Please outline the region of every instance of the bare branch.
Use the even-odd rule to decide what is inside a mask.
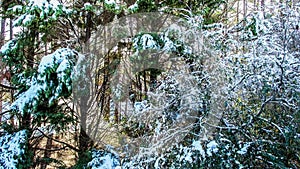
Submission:
[[[42,133],[41,134],[47,138],[59,143],[63,144],[64,145],[69,148],[78,152],[79,150],[79,149],[75,147],[70,144],[67,143],[53,138],[49,136],[39,129],[37,128],[38,131]]]

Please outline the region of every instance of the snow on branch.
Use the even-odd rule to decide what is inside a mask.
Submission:
[[[71,81],[71,76],[72,70],[77,58],[76,57],[77,53],[70,49],[66,48],[62,48],[57,50],[53,53],[42,58],[42,59],[38,68],[38,77],[31,80],[31,84],[30,88],[19,96],[18,96],[16,101],[12,105],[12,109],[19,111],[23,113],[27,111],[31,112],[34,111],[43,99],[41,98],[45,98],[49,100],[50,106],[53,102],[55,100],[62,96],[64,96],[69,93],[70,95],[72,88]]]
[[[18,160],[22,160],[22,156],[24,153],[24,145],[26,141],[26,130],[22,130],[13,134],[4,133],[4,135],[0,136],[0,164],[1,168],[12,169],[17,169]]]

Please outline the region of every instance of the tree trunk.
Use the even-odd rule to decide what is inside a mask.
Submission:
[[[263,15],[265,18],[265,1],[263,0],[261,0],[261,10],[263,11]]]
[[[89,96],[89,95],[85,97],[81,97],[80,102],[80,122],[81,124],[79,138],[79,150],[78,154],[79,160],[83,162],[83,163],[87,163],[89,158],[88,157],[87,151],[93,146],[93,142],[92,140],[87,133],[87,118],[89,105],[91,105],[89,102],[90,99],[88,98],[95,96]],[[86,16],[85,30],[85,34],[84,41],[86,42],[90,39],[91,35],[92,28],[93,24],[92,20],[92,16],[91,12],[88,12]],[[92,86],[87,86],[90,88],[86,90],[91,90],[90,87]],[[89,91],[88,94],[90,93]]]
[[[10,18],[10,40],[13,39],[13,20],[14,19]]]
[[[5,28],[6,18],[3,17],[1,20],[1,26],[0,41],[0,47],[3,46],[5,39]]]
[[[243,19],[245,19],[247,15],[247,0],[243,0]],[[243,42],[242,50],[244,54],[245,51],[245,44]],[[246,23],[244,20],[243,22],[243,27],[247,26],[246,25]]]
[[[45,145],[44,159],[52,157],[51,156],[51,152],[49,151],[47,151],[51,149],[53,144],[52,143],[52,139],[50,139],[54,136],[52,135],[48,136],[51,138],[47,138],[46,147]],[[48,164],[47,162],[43,162],[41,165],[41,169],[46,169]]]
[[[156,86],[157,76],[155,72],[151,71],[150,74],[150,91],[154,91],[154,90]]]
[[[89,161],[89,157],[87,153],[88,150],[92,147],[93,143],[93,142],[87,134],[85,129],[82,127],[80,128],[79,143],[79,149],[78,156],[81,161],[87,162]]]
[[[147,93],[147,71],[144,70],[143,74],[144,78],[143,76],[144,90],[144,95],[148,94]]]
[[[34,64],[35,48],[35,42],[37,34],[37,25],[34,25],[33,29],[32,27],[32,30],[29,35],[30,41],[28,45],[28,52],[26,57],[27,65],[26,65],[28,69],[32,69],[34,68]],[[31,124],[31,116],[30,112],[26,112],[25,110],[22,117],[21,128],[24,129],[30,130]]]
[[[119,104],[117,103],[115,103],[115,111],[114,109],[115,123],[117,123],[118,125],[120,117],[119,116],[119,110],[118,112],[119,108]]]
[[[4,43],[5,37],[5,26],[6,18],[2,18],[1,22],[1,26],[0,41],[0,47],[2,47]],[[2,98],[3,94],[0,90],[0,123],[2,120]],[[1,69],[3,68],[1,60],[0,61],[0,67]],[[0,70],[1,72],[1,77],[4,73],[4,71],[3,70]],[[0,83],[2,83],[2,78],[0,78]]]

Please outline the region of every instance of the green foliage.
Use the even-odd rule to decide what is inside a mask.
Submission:
[[[89,168],[87,167],[88,161],[89,163],[92,159],[92,152],[89,150],[83,153],[86,158],[79,158],[74,166],[70,167],[73,169],[78,169]]]
[[[104,0],[104,9],[108,10],[114,13],[115,14],[120,14],[122,11],[124,7],[125,6],[122,6],[118,4],[117,4],[115,0]]]

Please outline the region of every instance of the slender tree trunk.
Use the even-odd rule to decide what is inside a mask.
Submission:
[[[2,110],[3,112],[2,108],[3,104],[2,106],[3,93],[1,91],[0,94],[0,125],[2,121]]]
[[[10,18],[10,40],[13,39],[13,20],[14,19]]]
[[[263,16],[265,16],[265,1],[263,0],[261,0],[261,9],[263,12]]]
[[[150,91],[153,91],[155,89],[156,85],[157,76],[156,76],[155,72],[151,71],[150,74]]]
[[[239,11],[240,13],[239,9],[240,5],[239,6],[239,1],[237,1],[237,11],[236,20],[238,24],[239,22]],[[239,31],[236,32],[238,38],[239,35]],[[236,52],[237,54],[239,49],[237,47]]]
[[[103,83],[101,89],[102,89],[100,94],[102,95],[100,102],[101,102],[101,112],[103,115],[105,120],[109,121],[109,109],[107,108],[110,106],[106,104],[109,104],[109,100],[108,99],[110,94],[108,90],[109,90],[109,81],[110,77],[109,74],[110,60],[109,55],[107,55],[104,62],[104,66]]]
[[[10,22],[9,24],[9,28],[10,40],[14,39],[13,38],[13,19],[11,18],[9,20]],[[14,90],[10,90],[10,98],[11,104],[14,100]],[[14,116],[12,115],[11,114],[10,119],[11,124],[15,125],[13,124],[15,124],[14,120]],[[10,83],[10,80],[9,81]]]
[[[247,0],[243,0],[243,18],[245,21],[245,19],[247,15]],[[244,54],[245,51],[245,45],[243,42],[243,45],[242,50]],[[243,27],[247,26],[246,25],[246,22],[244,21],[243,22]]]
[[[87,152],[91,147],[93,144],[93,142],[87,133],[87,116],[89,112],[88,111],[90,103],[89,102],[89,98],[93,96],[85,95],[86,96],[81,96],[79,106],[80,119],[80,123],[79,140],[79,150],[78,154],[79,160],[81,160],[83,162],[88,162],[88,156]],[[90,87],[89,85],[88,87]],[[87,90],[89,90],[88,88]],[[88,91],[87,93],[89,93]]]
[[[247,15],[247,0],[243,0],[243,15],[245,19]]]
[[[114,113],[115,119],[115,123],[119,123],[119,110],[118,112],[119,108],[119,104],[117,103],[115,103],[115,108]]]
[[[6,18],[3,17],[1,20],[1,26],[0,41],[0,47],[4,44],[5,38],[5,28]]]
[[[86,40],[86,42],[90,39],[91,35],[91,30],[93,25],[92,20],[92,16],[91,12],[88,12],[87,15],[86,32],[85,34],[86,36],[85,42]]]
[[[89,161],[86,160],[89,160],[87,152],[92,146],[93,145],[93,141],[92,140],[87,133],[88,127],[87,122],[87,118],[89,114],[89,111],[88,113],[91,103],[89,102],[91,102],[90,98],[94,96],[92,96],[88,95],[90,94],[91,86],[88,84],[85,85],[86,89],[83,90],[85,90],[87,94],[83,96],[81,96],[78,103],[79,103],[79,109],[78,109],[80,116],[80,125],[78,145],[79,148],[78,155],[80,161],[85,163]]]
[[[51,152],[47,150],[50,150],[52,147],[53,143],[51,137],[52,139],[53,135],[48,136],[51,138],[47,138],[46,146],[45,147],[44,158],[46,159],[51,157]],[[41,165],[41,169],[46,169],[48,164],[47,162],[43,162]]]
[[[240,5],[239,6],[239,1],[237,1],[237,5],[236,12],[237,10],[236,20],[238,24],[239,22],[239,11],[240,13],[239,9]]]
[[[88,160],[88,156],[87,151],[89,150],[93,143],[89,136],[86,132],[86,131],[82,126],[80,130],[79,143],[79,151],[78,153],[79,159],[86,161],[84,160]]]
[[[140,75],[137,75],[137,76],[138,90],[137,88],[138,92],[138,101],[141,101],[142,97],[142,84]]]
[[[227,33],[228,21],[228,5],[229,1],[227,0],[226,0],[225,5],[224,9],[225,7],[224,11],[225,15],[225,23],[227,24],[224,25]]]
[[[3,17],[1,20],[1,26],[0,41],[0,47],[2,47],[4,43],[5,37],[5,28],[6,18]],[[0,123],[2,120],[2,104],[3,94],[4,93],[0,92]],[[5,70],[0,70],[1,71],[1,75],[0,76],[3,76],[4,72],[4,71]],[[1,69],[3,68],[1,60],[0,61],[0,67]],[[2,79],[4,78],[0,78],[0,83],[2,83]]]
[[[80,110],[81,125],[79,133],[79,153],[78,151],[79,160],[83,161],[84,162],[88,162],[88,156],[87,151],[92,147],[93,143],[92,139],[89,136],[86,132],[87,132],[87,117],[89,105],[90,105],[89,100],[90,97],[95,97],[93,96],[89,96],[89,95],[85,97],[81,97]],[[85,22],[84,29],[86,29],[81,31],[85,33],[84,34],[82,37],[84,37],[84,42],[86,42],[90,39],[91,35],[92,28],[93,24],[92,20],[92,16],[91,12],[88,12],[86,16],[86,24]],[[90,94],[90,92],[87,93]],[[87,89],[90,90],[92,89]]]
[[[147,71],[144,70],[143,75],[144,76],[143,78],[144,88],[144,92],[146,96],[147,90]]]

